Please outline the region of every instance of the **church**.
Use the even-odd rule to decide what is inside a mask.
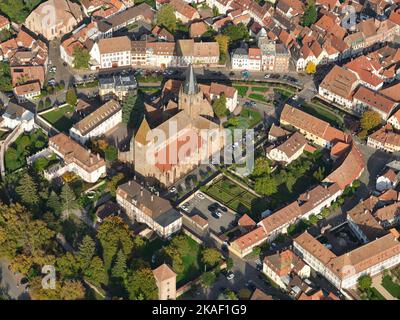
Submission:
[[[184,83],[178,82],[180,86],[177,99],[167,98],[163,95],[161,105],[157,108],[146,104],[145,116],[138,130],[132,139],[130,147],[130,158],[134,165],[135,172],[146,178],[149,182],[158,183],[162,186],[167,188],[192,171],[202,163],[207,163],[208,159],[223,148],[225,139],[223,127],[215,121],[213,107],[207,98],[197,82],[193,66],[191,64],[186,71],[186,77]]]

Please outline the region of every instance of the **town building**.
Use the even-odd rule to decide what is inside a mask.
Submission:
[[[285,162],[283,163],[288,164],[300,157],[303,153],[304,149],[307,145],[307,141],[303,135],[296,131],[292,136],[284,142],[278,146],[272,149],[267,153],[267,157],[272,160],[280,162]]]
[[[400,134],[394,132],[390,124],[387,125],[379,129],[370,135],[368,136],[367,145],[371,147],[385,151],[391,153],[400,151]]]
[[[155,279],[158,290],[158,300],[176,300],[176,274],[168,265],[164,263],[154,270],[153,269],[153,274]]]
[[[83,14],[79,4],[66,0],[48,0],[40,5],[32,11],[25,21],[25,24],[29,29],[37,34],[41,34],[48,40],[52,40],[56,38],[60,38],[66,34],[70,33],[83,19]],[[49,17],[49,12],[53,12],[54,16]]]
[[[100,39],[98,43],[94,44],[94,45],[90,53],[93,59],[97,61],[100,69],[114,68],[121,67],[127,67],[132,65],[131,58],[132,57],[131,50],[131,40],[126,36],[120,36],[122,37],[106,38]]]
[[[17,126],[22,125],[25,131],[27,132],[31,131],[34,127],[34,114],[30,111],[14,103],[10,102],[5,109],[4,114],[3,112],[1,126],[12,130],[16,128]]]
[[[400,263],[400,242],[390,233],[382,237],[367,243],[351,251],[339,256],[335,254],[307,232],[306,232],[294,239],[293,246],[295,253],[301,258],[314,270],[319,273],[339,289],[348,289],[356,286],[360,276],[367,274],[373,276]]]
[[[70,130],[70,136],[74,139],[82,144],[84,144],[90,139],[101,136],[122,122],[122,107],[118,102],[114,100],[110,100],[104,104],[99,108],[75,124]]]
[[[163,238],[166,238],[179,231],[182,226],[182,217],[180,213],[172,207],[168,200],[160,197],[146,189],[139,183],[133,180],[119,186],[116,193],[117,202],[124,210],[127,216],[134,222],[145,224],[159,236]]]
[[[49,149],[55,153],[59,157],[62,162],[61,164],[56,164],[44,171],[44,175],[46,179],[51,180],[60,177],[68,172],[72,172],[79,176],[80,178],[89,183],[96,183],[100,178],[106,174],[106,163],[98,154],[96,155],[92,153],[63,133],[59,133],[49,139]]]
[[[135,77],[133,73],[116,73],[118,74],[105,75],[99,76],[99,95],[103,102],[111,99],[115,99],[119,101],[123,101],[129,94],[136,94],[137,90],[137,82]]]
[[[376,182],[376,189],[381,192],[390,189],[394,189],[397,185],[399,181],[398,175],[391,168],[387,168],[382,174],[378,175]]]

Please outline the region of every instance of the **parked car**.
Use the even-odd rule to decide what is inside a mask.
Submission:
[[[222,217],[221,213],[218,211],[214,211],[213,213],[212,211],[212,216],[216,219],[218,219]]]
[[[169,192],[171,193],[175,193],[177,191],[176,187],[171,187],[173,188],[170,188]]]
[[[270,74],[266,74],[264,77],[266,79],[268,79],[272,76]]]
[[[219,206],[218,203],[212,203],[212,204],[208,206],[208,210],[211,212],[217,210]]]
[[[252,280],[248,280],[246,283],[246,287],[252,291],[253,291],[257,288],[256,287]]]
[[[203,200],[204,199],[205,199],[204,193],[203,195],[200,191],[199,193],[196,194],[198,198]]]
[[[234,273],[230,272],[229,271],[226,277],[227,280],[233,280],[235,276]]]

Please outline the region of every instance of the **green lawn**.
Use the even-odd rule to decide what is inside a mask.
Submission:
[[[262,117],[260,113],[254,110],[245,108],[241,112],[241,114],[228,120],[225,125],[226,128],[249,129],[254,127],[262,121]]]
[[[252,91],[256,92],[260,92],[264,93],[268,91],[269,89],[269,87],[252,87]]]
[[[251,213],[253,203],[259,198],[232,181],[225,177],[224,177],[218,181],[208,188],[206,191],[207,194],[228,207],[240,214]]]
[[[42,114],[41,116],[47,121],[60,131],[68,133],[69,129],[72,127],[73,123],[72,117],[74,112],[74,107],[68,105],[63,107],[62,107],[52,111]]]
[[[393,282],[391,277],[388,275],[387,275],[383,277],[382,281],[382,285],[390,294],[398,299],[400,299],[400,285],[397,284]]]
[[[341,129],[344,125],[343,117],[342,117],[338,114],[337,114],[332,110],[328,109],[328,107],[318,103],[314,103],[312,102],[310,103],[306,103],[301,106],[301,109],[310,114],[330,123],[332,125]]]
[[[10,172],[14,171],[26,166],[26,157],[27,157],[43,149],[47,145],[48,139],[47,135],[41,130],[38,129],[33,132],[28,134],[23,134],[17,138],[17,140],[10,146],[5,154],[5,161],[6,171]]]
[[[233,87],[238,91],[238,95],[242,96],[240,97],[245,97],[247,94],[249,88],[248,86],[234,85]]]
[[[370,300],[386,300],[382,295],[376,288],[372,287],[370,290],[370,294],[371,294]]]
[[[280,94],[280,95],[284,101],[285,101],[294,96],[295,94],[293,90],[281,88],[274,88],[274,92]]]
[[[186,283],[195,279],[201,275],[204,270],[204,266],[201,262],[201,248],[199,244],[189,237],[186,237],[191,249],[189,255],[183,256],[182,260],[183,260],[184,269],[183,272],[179,273],[176,280],[177,282],[177,288],[178,288]]]
[[[249,98],[262,102],[267,103],[268,101],[263,94],[254,93],[250,93],[252,94],[249,94]]]

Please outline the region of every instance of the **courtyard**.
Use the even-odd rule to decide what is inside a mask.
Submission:
[[[59,131],[68,133],[69,129],[72,127],[73,123],[74,107],[73,107],[69,105],[64,105],[66,106],[59,107],[47,112],[41,114],[40,116],[42,117]]]

